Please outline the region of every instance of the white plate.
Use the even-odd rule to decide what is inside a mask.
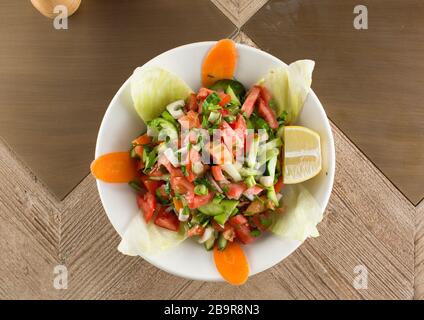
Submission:
[[[130,87],[128,79],[121,87],[112,100],[105,114],[98,134],[95,157],[111,152],[128,150],[130,141],[145,130],[145,125],[135,112],[130,94]],[[324,210],[328,202],[333,185],[335,158],[333,137],[328,119],[320,102],[311,89],[297,124],[306,126],[318,132],[321,136],[323,163],[323,170],[318,176],[307,182],[307,187],[318,201]],[[205,251],[203,247],[190,239],[171,250],[157,256],[143,258],[155,266],[168,272],[183,277],[197,280],[212,281],[218,281],[222,280],[214,265],[212,253]],[[149,61],[145,65],[156,65],[173,72],[180,76],[195,91],[199,89],[201,82],[201,67],[203,59],[208,51],[215,42],[200,42],[186,45],[167,51]],[[132,190],[125,184],[109,184],[97,180],[97,185],[102,203],[110,221],[121,236],[134,215],[140,214]],[[280,262],[289,255],[301,244],[297,241],[283,240],[269,233],[253,244],[244,247],[250,266],[250,275],[263,271]],[[237,43],[239,58],[235,78],[240,81],[248,88],[259,80],[271,69],[283,64],[281,60],[263,51]]]

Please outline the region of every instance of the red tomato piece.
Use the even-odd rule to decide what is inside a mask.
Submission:
[[[166,157],[165,155],[162,155],[159,160],[159,163],[164,166],[171,175],[172,176],[184,177],[183,173],[182,173],[181,169],[177,168],[174,167]]]
[[[276,193],[280,193],[284,185],[283,178],[284,177],[280,176],[277,182],[274,186],[275,191]]]
[[[173,231],[178,231],[179,229],[180,221],[179,221],[177,216],[172,212],[174,211],[166,211],[167,207],[160,207],[157,213],[157,215],[154,221],[155,224],[159,226],[167,229]]]
[[[198,109],[197,98],[195,93],[191,93],[188,102],[187,111],[193,110],[191,111],[197,111]]]
[[[271,223],[271,217],[269,213],[265,212],[263,213],[257,214],[252,217],[253,222],[258,229],[262,231],[264,231],[268,229],[270,227]]]
[[[194,194],[194,184],[190,182],[184,177],[176,176],[172,176],[170,181],[172,189],[176,192],[183,194],[189,193],[190,194]]]
[[[256,238],[251,235],[250,233],[251,231],[249,227],[247,219],[242,215],[240,214],[230,218],[229,222],[230,224],[234,229],[237,237],[243,244],[247,244],[253,242]]]
[[[191,194],[187,194],[185,198],[186,198],[188,206],[191,209],[195,209],[208,203],[212,201],[214,197],[214,193],[212,192],[210,192],[206,195],[201,196],[199,195]]]
[[[269,107],[262,98],[259,98],[258,111],[259,115],[265,119],[265,120],[269,125],[272,129],[278,129],[278,122],[275,115],[274,111]]]
[[[206,99],[207,96],[214,92],[213,90],[207,88],[201,87],[197,95],[197,99],[202,100]]]
[[[196,225],[187,231],[187,236],[189,237],[196,236],[200,236],[204,234],[205,228],[199,225]]]
[[[246,190],[242,193],[248,197],[258,195],[263,191],[263,188],[257,185],[254,185],[254,186]]]
[[[222,170],[220,166],[212,166],[211,168],[212,174],[214,179],[219,182],[219,181],[223,181],[227,180],[223,174]]]
[[[253,111],[255,106],[256,100],[258,99],[260,92],[260,87],[256,86],[254,86],[250,91],[241,109],[241,111],[246,113],[246,117],[249,118]]]
[[[190,110],[186,115],[178,119],[179,124],[180,123],[182,127],[186,129],[199,128],[201,127],[200,121],[198,115],[195,111]]]
[[[157,204],[154,194],[148,192],[142,195],[137,193],[137,203],[140,209],[142,210],[146,223],[148,223],[151,219],[156,208]]]
[[[266,105],[269,105],[269,103],[272,97],[270,92],[263,86],[260,86],[260,94],[261,98],[265,101]]]
[[[231,183],[227,185],[228,191],[227,190],[227,195],[229,199],[239,199],[242,194],[247,188],[245,184],[243,183]]]
[[[148,176],[144,175],[141,175],[140,178],[146,188],[150,193],[155,194],[157,188],[158,188],[164,183],[161,181],[150,180]]]

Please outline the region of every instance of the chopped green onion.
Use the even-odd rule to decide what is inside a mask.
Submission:
[[[254,229],[256,230],[252,230],[250,233],[251,236],[253,237],[257,237],[261,235],[261,234],[260,230]]]
[[[214,111],[212,112],[211,112],[208,118],[208,121],[211,123],[215,123],[220,122],[221,117],[221,113]]]
[[[135,191],[140,192],[143,190],[143,189],[139,183],[140,182],[135,181],[131,181],[128,183],[130,187],[132,187]]]
[[[205,185],[201,184],[197,185],[196,185],[194,189],[194,193],[198,195],[207,195],[208,193],[208,189]]]
[[[244,181],[248,188],[251,188],[256,185],[256,182],[254,177],[252,176],[248,176]]]

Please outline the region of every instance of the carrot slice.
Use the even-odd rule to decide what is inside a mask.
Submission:
[[[126,183],[133,180],[137,177],[137,164],[135,159],[131,158],[129,152],[115,152],[103,155],[93,161],[90,166],[91,172],[95,178],[101,180],[105,182],[118,183]]]
[[[216,266],[219,272],[225,280],[231,284],[236,285],[240,285],[245,283],[248,277],[249,272],[249,268],[248,264],[247,259],[241,247],[238,243],[234,242],[229,242],[224,250],[220,251],[216,245],[214,251],[214,258]]]
[[[215,83],[217,80],[224,79],[232,79],[235,71],[237,60],[237,51],[235,45],[233,41],[229,39],[224,39],[217,42],[209,51],[204,60],[202,68],[202,82],[205,87],[208,87]]]

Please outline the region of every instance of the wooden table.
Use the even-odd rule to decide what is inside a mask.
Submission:
[[[354,133],[338,113],[341,95],[331,95],[331,81],[326,81],[321,69],[317,69],[320,82],[316,80],[313,86],[329,111],[335,140],[337,161],[334,190],[323,222],[319,225],[320,237],[308,240],[292,255],[274,267],[253,277],[243,287],[233,287],[223,283],[210,283],[187,280],[170,275],[152,266],[140,258],[123,256],[116,249],[120,239],[108,221],[100,202],[94,180],[83,165],[85,160],[80,160],[82,169],[78,173],[85,177],[80,183],[68,184],[57,189],[39,174],[34,174],[34,168],[42,164],[25,155],[3,131],[0,143],[0,177],[2,184],[0,191],[0,298],[35,299],[45,298],[62,299],[318,299],[401,299],[424,298],[424,205],[415,195],[407,197],[400,190],[402,184],[395,179],[390,179],[390,166],[380,166],[378,161],[369,161],[373,156],[369,149],[363,147],[360,142],[365,133]],[[287,34],[310,30],[312,21],[307,21],[303,30],[302,11],[308,14],[311,4],[307,1],[223,0],[212,1],[238,29],[234,34],[230,22],[219,37],[230,36],[237,41],[268,50],[285,60],[281,46],[286,47],[291,60],[309,57],[300,55],[305,49],[300,43],[294,47],[273,44],[288,37],[279,28],[291,28]],[[58,265],[66,266],[69,273],[67,290],[54,289],[54,268]],[[360,289],[357,285],[358,273],[363,274],[366,269],[368,276],[368,287]],[[106,105],[99,106],[91,119],[100,119]],[[318,50],[310,52],[319,61],[329,56]],[[99,122],[90,119],[91,135],[95,135]],[[325,1],[327,10],[345,10],[345,7],[332,6],[330,1]],[[424,24],[418,20],[410,32],[422,30]],[[409,101],[410,91],[403,91],[398,99]],[[370,8],[370,29],[384,20],[372,20],[372,12]],[[422,168],[409,168],[410,174],[420,175]],[[18,117],[10,114],[9,129],[15,120],[20,125]],[[409,72],[417,77],[423,77],[418,68]],[[282,38],[272,37],[265,31],[278,32]],[[348,99],[341,108],[345,108],[352,102]],[[4,46],[0,48],[0,54],[8,50]],[[317,17],[317,30],[322,30]],[[1,78],[3,89],[7,79]],[[283,10],[289,2],[293,7]],[[423,120],[413,119],[423,126]],[[407,114],[406,105],[401,111]],[[266,12],[278,12],[270,16]],[[217,17],[226,19],[217,12]],[[5,36],[0,29],[0,38]],[[410,5],[419,3],[411,0]],[[70,187],[69,195],[65,190]]]

